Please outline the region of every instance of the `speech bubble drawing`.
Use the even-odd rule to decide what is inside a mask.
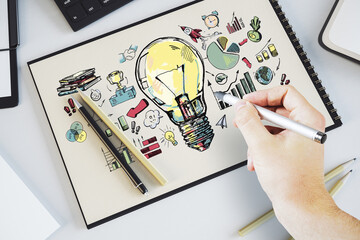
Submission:
[[[157,110],[150,110],[145,114],[144,125],[146,127],[150,127],[151,129],[155,129],[156,127],[160,122],[160,118],[162,118],[162,116],[160,116],[160,112]]]

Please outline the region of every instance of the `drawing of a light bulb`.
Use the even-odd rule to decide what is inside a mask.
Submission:
[[[179,143],[175,140],[175,136],[173,132],[171,131],[166,131],[164,135],[166,140],[167,140],[173,144],[173,146],[175,146]]]
[[[155,40],[143,49],[137,60],[136,67],[136,79],[139,86],[145,95],[167,114],[171,121],[178,126],[187,145],[192,148],[202,151],[208,149],[214,136],[213,131],[206,116],[206,106],[203,89],[204,83],[204,64],[199,52],[192,46],[184,40],[177,38],[168,37]]]

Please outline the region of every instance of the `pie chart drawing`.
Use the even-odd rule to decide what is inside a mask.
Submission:
[[[228,39],[225,37],[219,37],[216,42],[212,42],[209,46],[207,50],[207,57],[210,63],[216,68],[220,70],[227,70],[231,69],[235,67],[239,61],[240,57],[239,52],[240,54],[240,49],[238,45],[235,43],[233,43],[227,48]]]

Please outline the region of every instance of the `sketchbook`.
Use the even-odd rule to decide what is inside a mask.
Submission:
[[[281,85],[293,85],[325,116],[328,131],[341,125],[340,119],[306,55],[277,2],[272,0],[228,0],[224,5],[214,0],[194,2],[90,40],[32,61],[28,64],[86,224],[90,228],[160,200],[242,166],[246,163],[247,147],[243,138],[232,124],[234,109],[214,97],[214,91],[227,92],[239,97],[254,91]],[[69,97],[78,91],[82,91],[103,111],[112,122],[169,181],[162,187],[154,178],[114,135],[111,129],[104,128],[105,133],[124,155],[130,165],[146,185],[150,194],[144,197],[129,184],[128,179],[109,152],[75,108]],[[100,125],[102,119],[97,118]]]

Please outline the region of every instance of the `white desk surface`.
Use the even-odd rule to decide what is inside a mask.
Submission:
[[[16,108],[0,110],[0,152],[47,208],[60,222],[62,226],[50,239],[127,239],[135,240],[152,239],[156,240],[169,239],[175,240],[192,239],[223,240],[240,238],[237,233],[239,229],[271,208],[270,202],[258,183],[255,173],[250,173],[245,168],[239,169],[102,225],[91,230],[86,229],[77,203],[27,66],[27,62],[34,59],[134,22],[143,18],[189,1],[190,0],[136,0],[127,7],[120,9],[99,21],[74,34],[52,0],[19,0],[19,9],[21,44],[18,51],[19,79],[19,90],[20,104]],[[334,2],[326,0],[316,0],[290,1],[280,0],[281,4],[323,82],[343,119],[344,125],[340,128],[330,132],[325,147],[325,169],[328,170],[343,162],[360,154],[360,140],[357,136],[360,132],[360,66],[323,50],[317,42],[318,35]],[[360,219],[360,171],[357,171],[346,185],[336,197],[336,201],[341,208]],[[287,239],[288,234],[275,218],[242,239]]]

